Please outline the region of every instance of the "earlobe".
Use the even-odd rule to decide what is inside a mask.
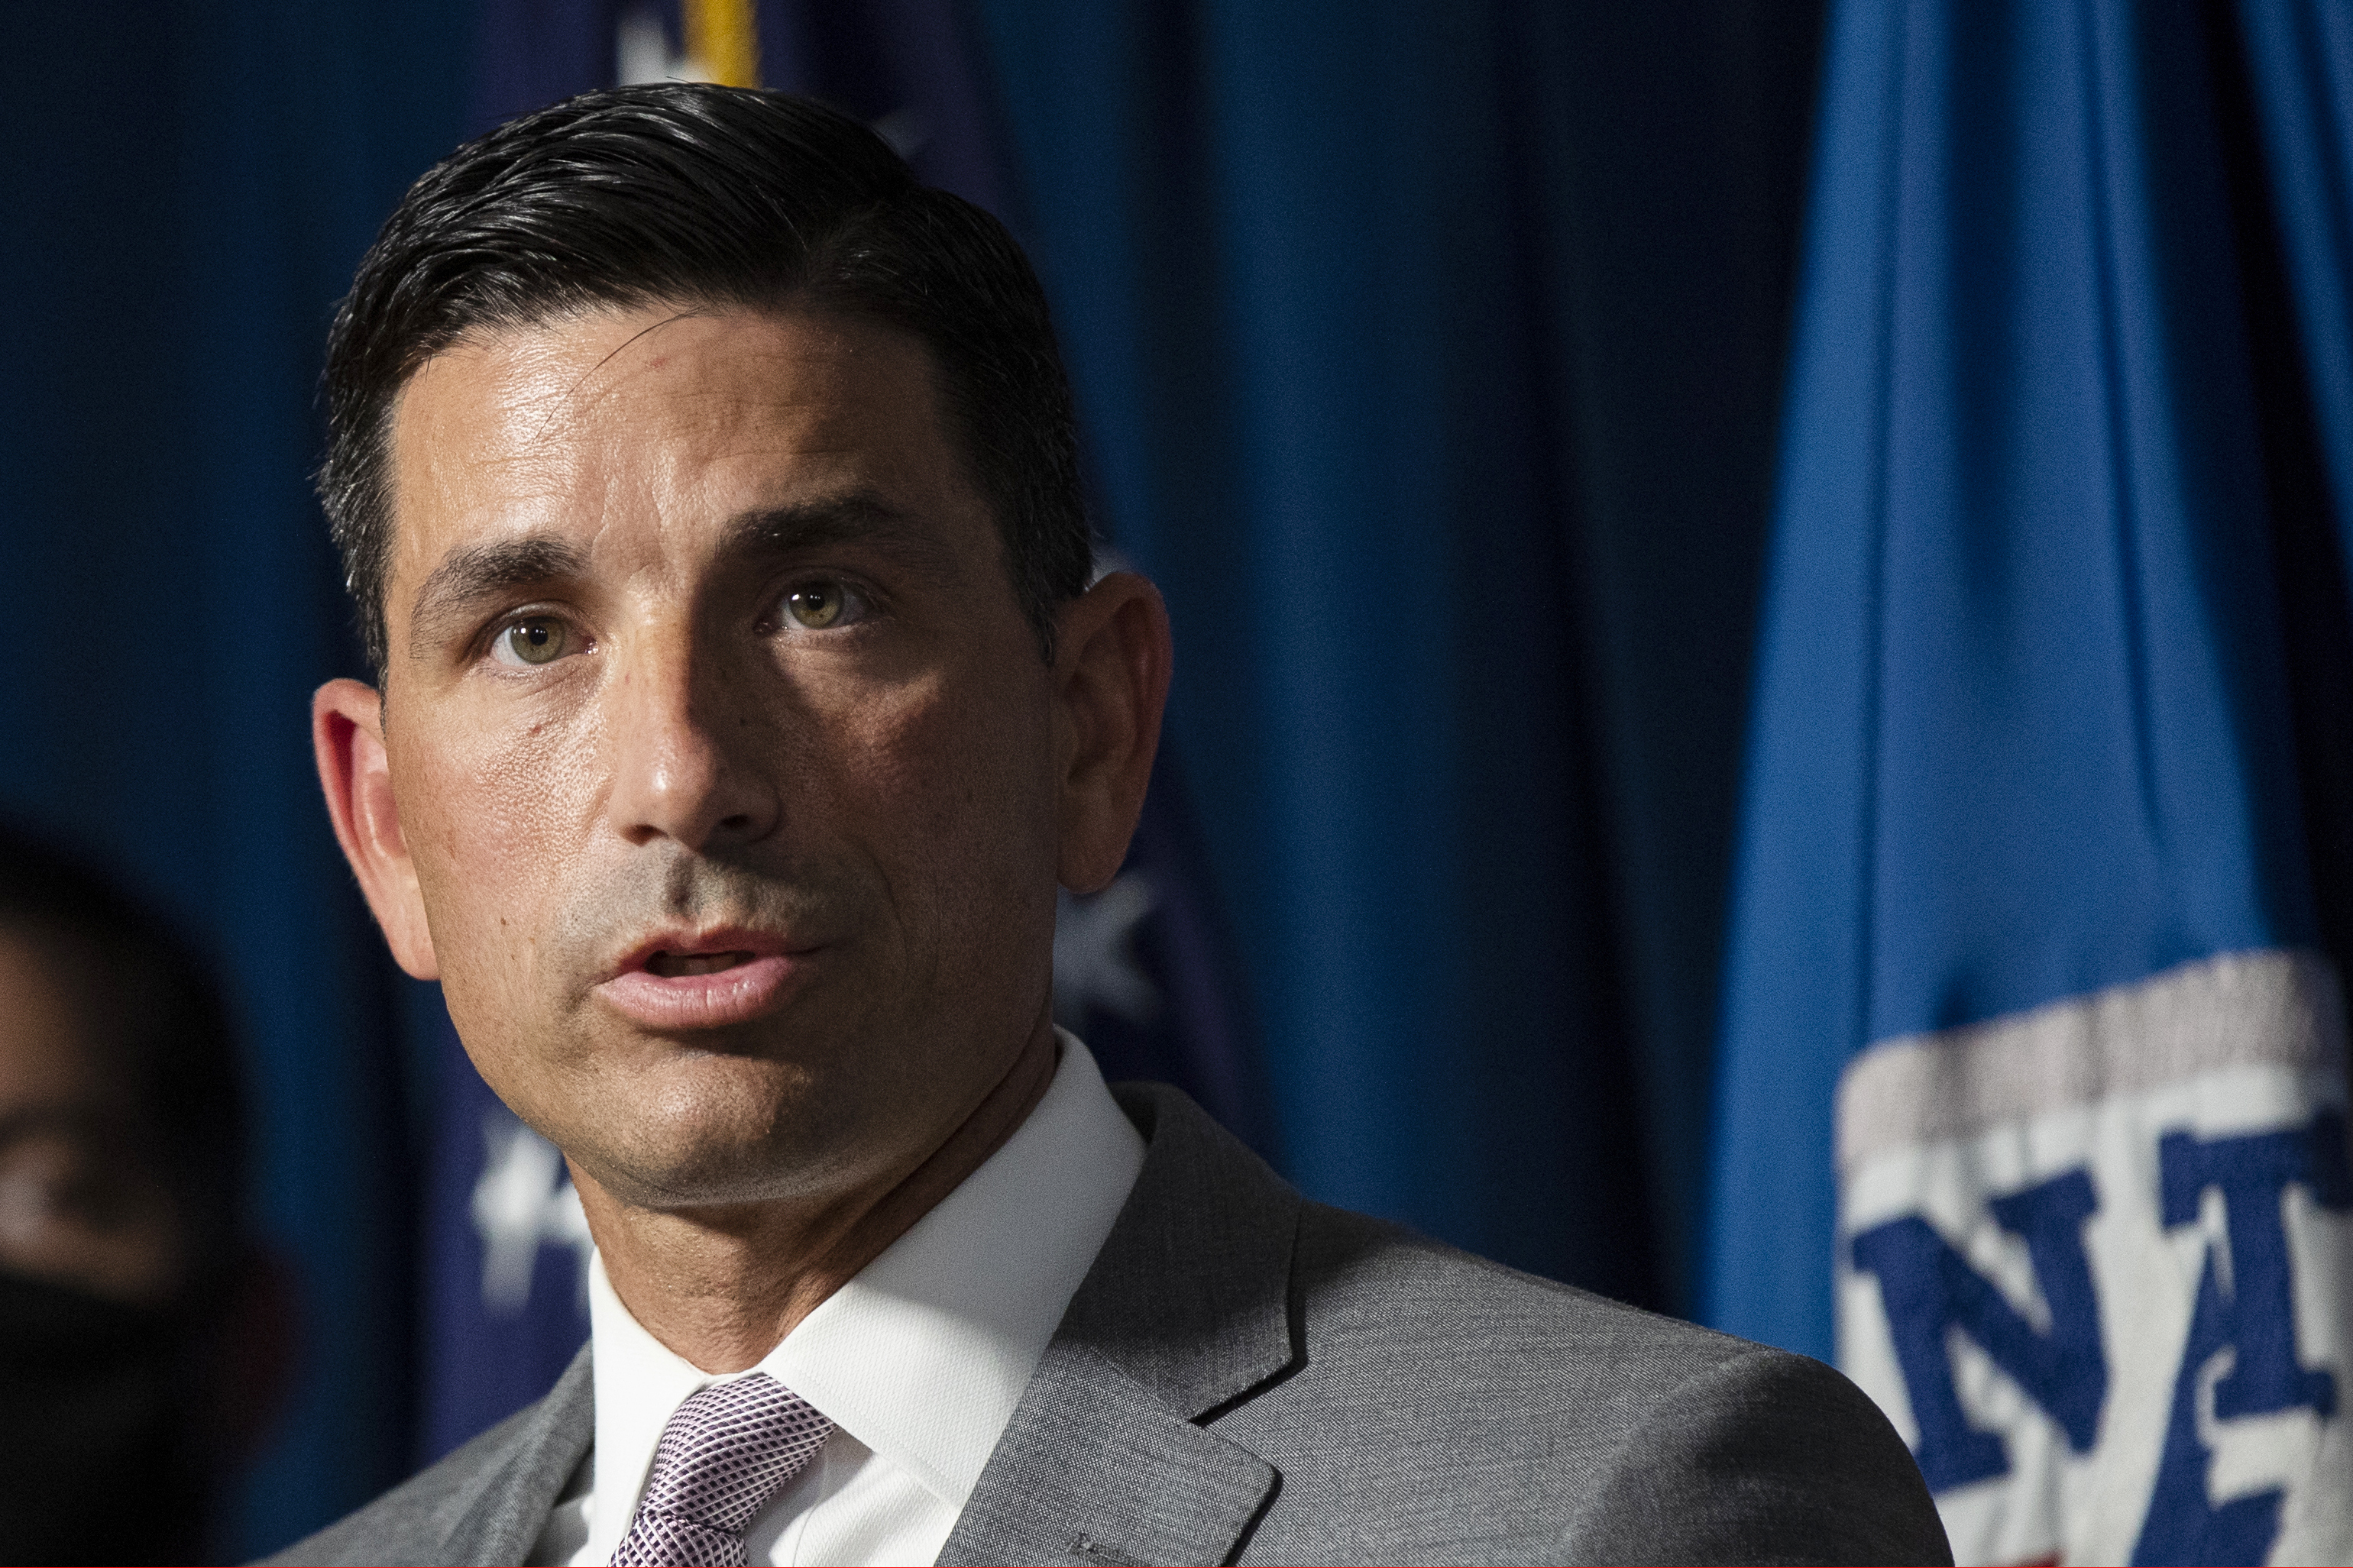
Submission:
[[[312,701],[314,754],[334,832],[398,964],[415,979],[438,980],[438,971],[417,875],[401,829],[382,728],[380,695],[375,689],[353,679],[335,679],[319,688]]]
[[[1173,662],[1172,642],[1166,609],[1156,587],[1138,574],[1110,573],[1061,611],[1056,671],[1061,791],[1060,880],[1073,892],[1090,893],[1111,882],[1124,859],[1149,784]]]

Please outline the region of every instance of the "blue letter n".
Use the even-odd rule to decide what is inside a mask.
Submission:
[[[1923,1218],[1912,1215],[1857,1234],[1852,1244],[1855,1268],[1876,1276],[1920,1437],[1915,1457],[1930,1489],[1936,1491],[2004,1474],[2010,1463],[2000,1436],[1968,1425],[1956,1394],[1947,1342],[1949,1330],[1963,1331],[2060,1426],[2073,1451],[2087,1451],[2094,1440],[2108,1382],[2094,1291],[2083,1242],[2083,1224],[2098,1207],[2088,1173],[2080,1168],[1988,1205],[1996,1223],[2024,1239],[2051,1316],[2050,1330],[2042,1333]]]

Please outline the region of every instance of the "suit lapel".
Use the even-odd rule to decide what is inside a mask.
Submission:
[[[1274,1487],[1276,1472],[1263,1460],[1180,1417],[1126,1373],[1081,1346],[1049,1351],[938,1560],[944,1563],[1207,1563],[1225,1561]]]
[[[445,1542],[441,1561],[454,1564],[512,1564],[522,1563],[546,1523],[552,1509],[593,1445],[594,1410],[590,1350],[585,1346],[550,1393],[521,1419],[501,1459],[485,1468],[480,1484],[461,1504]]]
[[[940,1557],[941,1563],[1218,1563],[1229,1558],[1278,1482],[1271,1466],[1198,1424],[1293,1365],[1297,1355],[1288,1310],[1290,1260],[1301,1200],[1294,1192],[1180,1094],[1155,1086],[1125,1086],[1121,1103],[1148,1139],[1146,1160],[1119,1220],[1077,1293]]]

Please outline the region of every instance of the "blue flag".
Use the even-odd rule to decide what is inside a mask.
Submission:
[[[869,121],[923,179],[1009,218],[1009,187],[992,132],[987,87],[948,0],[493,0],[481,12],[472,109],[476,131],[580,91],[628,82],[706,79],[810,93]],[[434,1459],[543,1394],[589,1334],[585,1279],[592,1243],[560,1153],[508,1111],[476,1074],[445,1016],[436,1029],[435,1135],[424,1232],[422,1458]],[[1087,899],[1063,898],[1055,941],[1056,1017],[1087,1040],[1108,1079],[1149,1078],[1176,1083],[1241,1136],[1266,1149],[1271,1138],[1231,955],[1208,889],[1203,858],[1172,759],[1164,751],[1127,862],[1112,886]]]
[[[2297,357],[2306,375],[2324,473],[2336,517],[2348,544],[2353,544],[2353,9],[2332,0],[2238,0],[2249,108],[2259,127],[2272,214],[2296,306]]]
[[[1841,0],[1833,10],[1790,386],[1727,976],[1707,1303],[1719,1327],[1839,1361],[1911,1443],[1962,1563],[2346,1561],[2353,1542],[2353,1181],[2348,1174],[2344,1030],[2337,974],[2318,950],[2290,721],[2264,471],[2216,100],[2216,40],[2188,0]]]

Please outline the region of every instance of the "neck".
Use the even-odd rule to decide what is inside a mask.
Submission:
[[[572,1173],[613,1289],[634,1317],[660,1342],[705,1373],[731,1373],[754,1366],[797,1324],[959,1184],[1010,1137],[1041,1099],[1055,1072],[1058,1048],[1050,1017],[1044,1017],[1006,1073],[958,1126],[911,1173],[814,1205],[756,1203],[688,1215],[634,1207],[613,1197],[575,1164]]]

